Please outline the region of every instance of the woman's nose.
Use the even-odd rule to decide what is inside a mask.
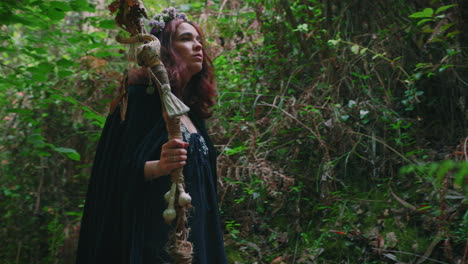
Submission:
[[[195,50],[200,50],[202,47],[201,43],[197,40],[195,40],[194,47]]]

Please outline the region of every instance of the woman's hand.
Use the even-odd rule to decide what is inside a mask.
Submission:
[[[152,179],[157,178],[161,176],[170,174],[174,169],[183,167],[185,165],[187,158],[187,150],[184,148],[187,148],[189,144],[177,139],[173,139],[162,145],[160,160],[150,161],[145,162],[144,174],[146,179]]]
[[[161,155],[159,163],[159,166],[163,173],[163,175],[170,174],[174,169],[183,167],[185,165],[187,158],[187,150],[184,148],[187,148],[189,144],[177,139],[174,139],[169,141],[162,146]]]

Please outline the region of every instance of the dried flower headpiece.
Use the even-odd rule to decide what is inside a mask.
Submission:
[[[148,24],[151,28],[151,34],[155,35],[164,29],[164,28],[171,20],[176,19],[181,19],[186,21],[187,20],[187,16],[183,13],[179,12],[180,11],[173,7],[169,7],[165,9],[163,9],[161,14],[157,14],[154,16],[152,21]]]

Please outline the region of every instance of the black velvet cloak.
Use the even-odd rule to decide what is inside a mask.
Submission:
[[[167,133],[161,111],[160,99],[157,91],[151,95],[146,94],[146,86],[134,85],[128,87],[128,104],[125,121],[121,120],[119,107],[108,116],[98,145],[88,189],[80,232],[76,264],[111,263],[139,264],[172,263],[165,250],[168,233],[174,227],[164,224],[162,213],[166,206],[163,196],[170,189],[170,176],[163,176],[153,181],[145,181],[143,170],[146,161],[159,159],[162,144],[167,143]],[[205,127],[204,121],[189,113],[191,118],[198,130],[198,134],[192,134],[190,145],[195,152],[188,155],[187,165],[183,168],[188,192],[192,197],[193,208],[189,213],[189,225],[192,230],[189,239],[194,243],[194,263],[227,264],[224,249],[223,239],[216,195],[216,154]],[[208,155],[203,156],[196,150],[200,148],[199,137],[203,137],[208,148]]]

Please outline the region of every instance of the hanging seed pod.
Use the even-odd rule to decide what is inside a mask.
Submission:
[[[164,196],[165,199],[168,204],[169,202],[171,193],[170,190],[166,192]]]
[[[173,183],[170,191],[168,197],[169,202],[168,207],[163,213],[163,217],[164,217],[166,223],[169,224],[176,218],[176,212],[174,207],[176,188],[176,183]]]
[[[184,207],[190,204],[191,202],[191,196],[187,193],[185,191],[182,184],[181,183],[177,184],[177,185],[179,192],[178,204],[182,207]]]

